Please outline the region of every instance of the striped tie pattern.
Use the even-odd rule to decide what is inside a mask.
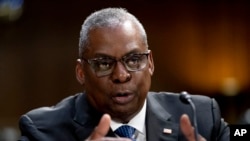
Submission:
[[[136,129],[132,127],[127,125],[124,125],[120,127],[116,130],[115,131],[115,132],[118,136],[123,137],[129,138],[133,141],[137,141],[132,137],[134,134],[135,130]]]

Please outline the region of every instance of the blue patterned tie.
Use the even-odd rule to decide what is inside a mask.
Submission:
[[[120,127],[116,130],[115,129],[115,133],[121,137],[124,137],[129,138],[133,141],[137,141],[133,138],[132,139],[133,134],[134,136],[135,128],[132,127],[127,125],[124,125]]]

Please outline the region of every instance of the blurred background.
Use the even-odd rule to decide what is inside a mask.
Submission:
[[[226,121],[231,124],[238,123],[249,123],[250,117],[247,121],[243,119],[244,115],[249,115],[248,108],[250,108],[250,32],[250,4],[244,1],[236,0],[221,1],[215,0],[177,1],[167,0],[163,1],[159,0],[77,0],[73,1],[63,0],[0,0],[0,141],[9,141],[16,140],[16,136],[19,136],[18,127],[18,120],[21,115],[32,109],[43,106],[50,106],[58,102],[65,97],[72,95],[82,90],[75,78],[75,63],[78,53],[78,41],[81,25],[86,17],[94,11],[107,7],[123,7],[136,16],[142,23],[147,31],[150,49],[153,51],[155,67],[151,91],[168,91],[175,92],[188,91],[189,93],[206,95],[215,98],[218,102],[221,108],[221,112]]]

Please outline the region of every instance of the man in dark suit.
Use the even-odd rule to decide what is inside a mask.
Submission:
[[[157,93],[149,91],[151,83],[151,77],[154,71],[154,66],[152,53],[148,48],[147,38],[146,33],[141,23],[132,15],[125,10],[120,8],[107,8],[98,11],[90,15],[83,24],[80,36],[79,51],[79,58],[76,65],[76,77],[79,82],[84,88],[84,92],[69,97],[52,107],[45,107],[33,110],[24,115],[20,119],[21,141],[72,141],[95,140],[114,140],[118,141],[130,139],[140,141],[168,141],[185,140],[194,141],[196,136],[190,121],[189,117],[193,118],[192,109],[189,105],[182,103],[179,99],[179,94],[163,92]],[[229,129],[227,125],[220,116],[219,108],[215,100],[209,98],[204,96],[193,96],[191,98],[196,106],[198,128],[199,134],[198,140],[225,141],[229,141]]]

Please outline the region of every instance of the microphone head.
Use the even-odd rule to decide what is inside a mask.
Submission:
[[[191,98],[191,96],[185,91],[184,91],[180,93],[180,97],[179,97],[182,102],[186,104],[187,104],[191,103],[189,102]]]

